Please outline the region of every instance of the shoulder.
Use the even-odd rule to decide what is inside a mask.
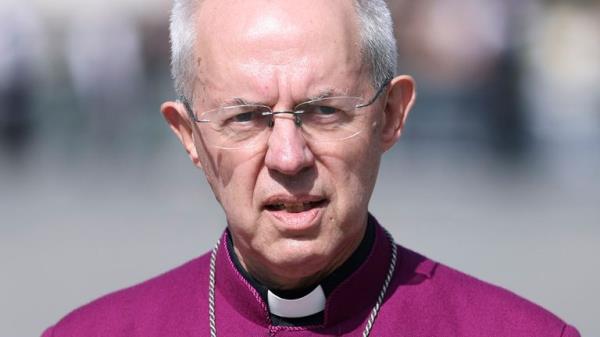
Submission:
[[[191,321],[193,316],[199,315],[201,310],[199,303],[206,303],[206,295],[204,290],[207,289],[209,255],[205,254],[176,268],[137,285],[106,295],[87,304],[73,311],[59,321],[56,325],[44,332],[43,337],[84,336],[88,337],[101,336],[155,336],[154,331],[162,331],[161,326],[169,326],[175,320],[179,324]]]
[[[404,294],[402,303],[420,311],[424,320],[435,318],[437,326],[448,331],[460,332],[461,336],[501,335],[512,336],[579,336],[576,330],[545,309],[505,289],[480,280],[452,268],[431,260],[419,254],[402,247],[398,247],[399,258],[394,289],[394,297],[400,292]]]

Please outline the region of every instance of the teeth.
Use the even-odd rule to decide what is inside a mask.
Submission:
[[[309,209],[315,204],[312,202],[306,202],[302,203],[279,203],[270,205],[270,208],[274,210],[285,210],[292,213],[296,213],[304,211]]]
[[[286,210],[293,213],[295,212],[299,212],[304,211],[306,207],[304,206],[308,206],[308,203],[294,203],[292,204],[286,204]]]

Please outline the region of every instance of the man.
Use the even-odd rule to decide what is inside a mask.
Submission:
[[[414,80],[408,76],[394,76],[396,55],[390,15],[383,1],[317,0],[300,1],[246,0],[178,0],[172,14],[171,35],[174,77],[180,100],[164,103],[161,111],[196,166],[202,169],[215,195],[226,212],[228,227],[212,252],[145,283],[108,295],[77,310],[46,331],[44,336],[374,336],[578,336],[577,331],[547,311],[508,292],[472,278],[396,245],[388,234],[368,212],[368,203],[375,183],[381,155],[397,141],[414,100]]]

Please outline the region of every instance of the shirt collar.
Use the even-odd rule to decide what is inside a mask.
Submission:
[[[323,311],[325,307],[326,299],[325,294],[321,285],[317,285],[312,291],[302,297],[289,299],[280,297],[270,290],[267,291],[267,302],[270,313],[284,319],[287,318],[301,318],[317,314]]]

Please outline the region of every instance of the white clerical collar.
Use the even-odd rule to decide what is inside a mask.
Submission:
[[[323,311],[325,307],[326,299],[323,289],[320,284],[308,294],[302,297],[294,299],[285,299],[278,296],[269,290],[267,296],[269,309],[271,313],[280,317],[291,318],[297,318],[309,316]]]

